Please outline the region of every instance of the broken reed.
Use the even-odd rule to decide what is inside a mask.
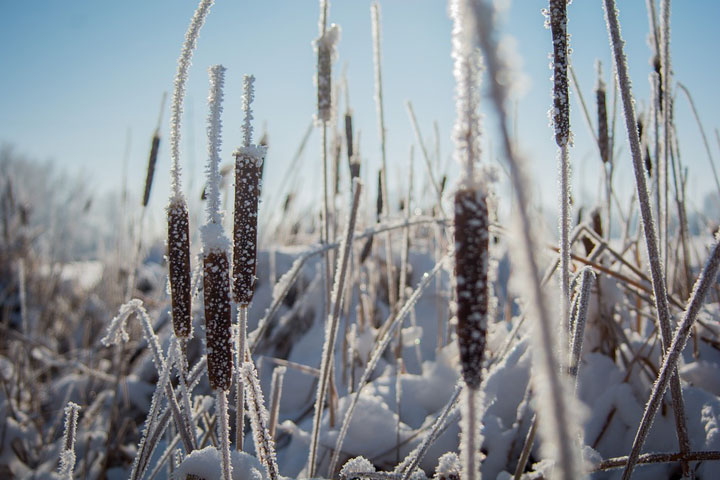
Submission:
[[[184,199],[175,197],[171,201],[167,209],[168,221],[168,260],[172,310],[172,316],[174,332],[178,338],[186,339],[190,336],[192,328],[191,317],[191,283],[190,260],[189,229],[189,215],[187,205]]]

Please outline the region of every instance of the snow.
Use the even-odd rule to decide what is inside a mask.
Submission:
[[[176,474],[177,478],[183,479],[188,475],[196,475],[205,480],[213,480],[221,478],[221,461],[219,452],[215,447],[209,446],[202,449],[193,451],[185,457]],[[232,480],[268,480],[263,466],[255,457],[244,452],[240,452],[236,450],[232,450],[230,455],[232,464]]]

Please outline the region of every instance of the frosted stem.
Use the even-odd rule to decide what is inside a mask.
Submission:
[[[338,258],[337,269],[331,299],[332,305],[330,314],[327,321],[321,366],[321,374],[316,397],[314,418],[308,462],[309,477],[315,477],[318,440],[320,429],[320,425],[326,394],[330,380],[331,367],[333,359],[334,347],[337,334],[337,326],[342,303],[342,293],[344,289],[344,283],[348,267],[349,253],[352,246],[355,226],[362,185],[358,178],[353,181],[353,196],[350,214],[341,246],[341,254]]]
[[[232,480],[232,465],[230,459],[230,447],[229,432],[228,411],[227,392],[224,390],[216,390],[217,406],[216,413],[219,419],[218,426],[218,435],[220,438],[220,443],[219,447],[221,455],[223,480]]]
[[[658,323],[661,334],[662,351],[667,353],[671,338],[670,314],[665,281],[655,228],[652,215],[642,160],[638,131],[636,126],[634,106],[624,49],[624,42],[621,37],[617,8],[614,0],[604,0],[604,7],[610,40],[614,55],[615,68],[622,98],[626,123],[632,158],[646,248],[650,265],[650,270]],[[671,380],[671,393],[678,440],[682,450],[689,449],[689,443],[684,410],[684,403],[678,376],[675,370]]]
[[[173,96],[171,106],[170,133],[171,155],[171,177],[172,195],[176,198],[182,198],[180,175],[181,177],[181,170],[179,162],[180,144],[180,130],[185,92],[185,86],[193,52],[196,46],[198,35],[210,8],[215,0],[201,0],[196,10],[186,33],[184,42],[178,62],[177,72],[175,78]]]
[[[639,454],[646,438],[663,397],[672,378],[676,378],[676,367],[701,307],[708,292],[715,283],[720,265],[720,237],[716,236],[714,246],[709,258],[696,282],[679,326],[676,331],[666,355],[644,412],[634,440],[632,449],[623,473],[622,480],[629,480],[633,470],[638,461]]]

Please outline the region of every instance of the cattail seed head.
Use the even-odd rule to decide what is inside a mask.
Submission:
[[[168,239],[167,244],[170,288],[172,309],[172,316],[174,332],[178,338],[188,339],[192,333],[191,310],[191,282],[190,259],[189,230],[189,217],[187,205],[183,198],[174,198],[167,209],[168,221]]]
[[[597,72],[598,76],[595,93],[596,93],[596,98],[598,122],[598,142],[601,158],[604,164],[608,163],[610,159],[607,112],[606,103],[606,92],[605,83],[602,78],[602,67],[600,61],[597,64]]]
[[[236,302],[241,305],[248,305],[253,298],[256,270],[257,244],[257,231],[258,209],[260,194],[260,181],[262,170],[262,165],[266,151],[265,147],[259,146],[242,147],[235,152],[235,197],[233,243],[233,295]]]
[[[232,271],[234,300],[242,306],[248,306],[253,297],[255,280],[257,249],[257,231],[258,209],[261,187],[263,164],[267,149],[265,145],[252,145],[252,102],[254,98],[254,75],[245,75],[243,81],[244,85],[243,104],[244,117],[243,128],[243,146],[235,151],[235,189],[233,243],[233,267]]]
[[[486,194],[480,189],[463,188],[456,192],[454,201],[455,211],[455,269],[457,302],[456,309],[458,341],[463,379],[471,389],[478,389],[481,383],[487,327],[488,302],[489,222],[487,200]]]
[[[314,43],[317,54],[317,77],[316,77],[318,100],[318,107],[317,120],[323,122],[330,121],[332,114],[332,64],[336,55],[336,45],[340,37],[340,27],[334,23],[328,28],[326,28],[326,19],[328,7],[326,0],[321,0],[320,6],[321,12],[320,23],[319,27],[320,31],[320,36]]]
[[[212,250],[204,254],[204,277],[203,281],[205,310],[208,376],[211,389],[229,391],[232,375],[233,364],[232,353],[231,316],[229,262],[226,251],[220,250]]]
[[[156,131],[153,136],[147,170],[142,206],[145,207],[148,205],[155,169],[159,149],[160,139],[159,132]]]
[[[555,131],[555,139],[558,146],[562,147],[568,144],[570,134],[569,111],[568,68],[567,4],[567,0],[549,0],[549,23],[551,31],[553,44],[553,111],[551,115]]]

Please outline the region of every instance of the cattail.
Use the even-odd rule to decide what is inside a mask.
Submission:
[[[471,389],[478,389],[481,383],[487,327],[488,299],[488,278],[489,220],[486,195],[476,190],[462,189],[455,194],[455,267],[457,302],[457,333],[463,379]]]
[[[569,113],[568,70],[567,11],[567,0],[550,0],[549,9],[549,23],[552,35],[553,49],[553,107],[552,118],[555,131],[555,139],[558,146],[563,147],[568,144],[570,134]]]
[[[348,161],[350,165],[352,174],[353,156],[353,132],[352,115],[349,110],[345,115],[345,126],[346,142],[346,146]],[[351,174],[351,178],[355,176]]]
[[[208,175],[208,196],[207,209],[208,221],[202,229],[204,275],[203,281],[207,345],[208,373],[211,389],[227,391],[230,387],[232,371],[230,284],[228,252],[229,242],[223,231],[220,210],[219,171],[221,127],[220,115],[222,110],[224,75],[225,68],[219,65],[210,68],[211,87],[209,99],[210,113],[208,119],[208,138],[209,146],[207,171]]]
[[[320,0],[320,7],[321,11],[319,25],[320,36],[314,43],[317,54],[317,106],[318,110],[317,117],[319,121],[326,122],[330,120],[332,113],[332,64],[336,55],[336,45],[340,36],[340,30],[339,26],[332,24],[329,28],[325,27],[327,22],[328,0]]]
[[[189,234],[189,215],[186,202],[182,199],[173,199],[167,209],[168,221],[168,259],[173,325],[176,336],[186,339],[190,337],[192,331],[191,312],[191,280]]]
[[[214,0],[201,0],[197,8],[186,33],[178,64],[171,107],[170,136],[171,164],[171,180],[172,192],[167,210],[168,218],[168,258],[173,324],[176,335],[181,338],[188,338],[191,333],[191,296],[189,232],[189,218],[187,204],[181,190],[180,177],[181,170],[179,160],[180,146],[180,129],[188,70],[199,32]]]
[[[166,91],[162,98],[159,116],[157,126],[154,132],[151,147],[146,176],[145,186],[142,205],[145,208],[148,204],[156,165],[160,142],[160,124],[162,119],[162,115],[166,98]]]
[[[598,122],[598,142],[601,158],[604,164],[608,163],[610,159],[609,148],[608,123],[607,117],[606,98],[606,90],[605,83],[602,77],[602,65],[599,60],[597,63],[597,71],[596,98]]]
[[[257,225],[262,165],[266,152],[266,147],[251,144],[252,138],[252,112],[251,105],[254,98],[253,76],[245,75],[243,81],[244,85],[243,108],[245,115],[243,127],[243,146],[235,150],[235,198],[233,244],[233,293],[234,299],[238,304],[247,306],[253,298],[256,269],[257,243]]]
[[[153,135],[150,154],[147,168],[145,186],[142,204],[143,208],[147,206],[149,202],[150,193],[154,175],[158,152],[159,151],[160,137],[159,132],[157,129]]]

